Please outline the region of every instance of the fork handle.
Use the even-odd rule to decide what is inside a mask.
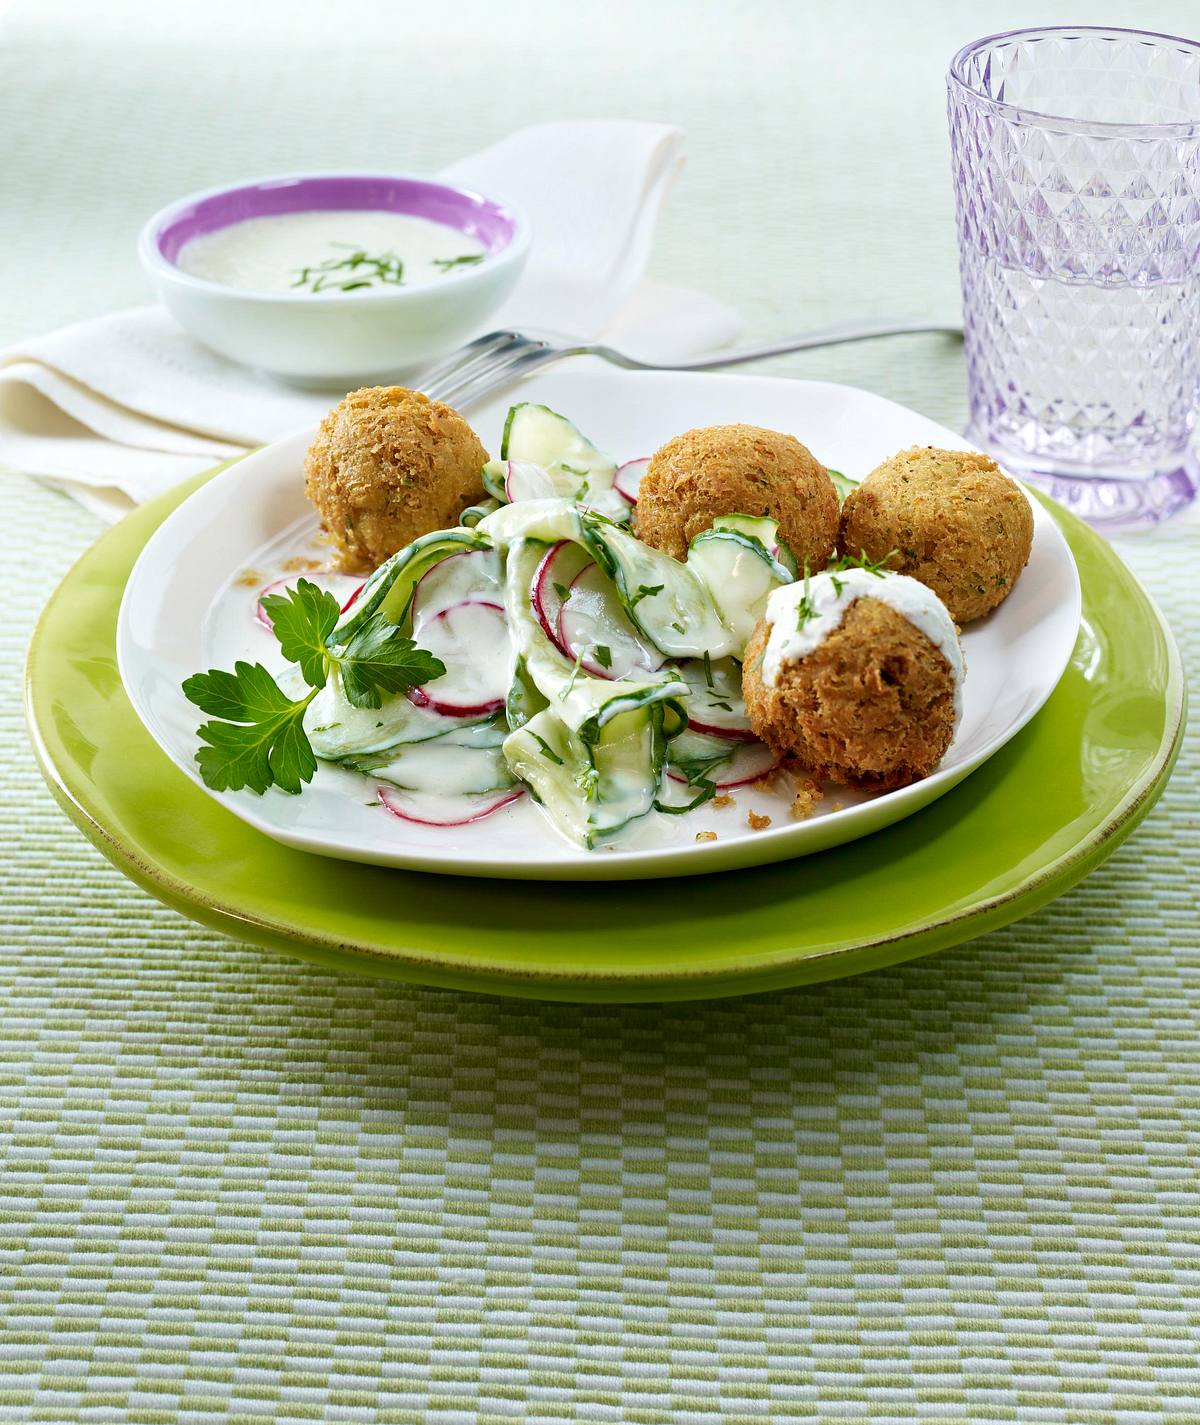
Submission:
[[[887,336],[934,332],[962,336],[962,326],[940,321],[897,320],[893,321],[864,321],[839,324],[757,347],[735,349],[698,360],[666,364],[642,363],[655,369],[674,370],[707,370],[745,363],[793,352]]]

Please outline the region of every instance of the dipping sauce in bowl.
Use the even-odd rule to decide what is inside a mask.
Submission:
[[[183,272],[231,287],[260,292],[295,292],[317,296],[421,285],[483,262],[488,254],[482,242],[455,229],[421,217],[375,209],[293,213],[246,219],[191,239],[181,248],[175,263]]]
[[[345,390],[404,378],[485,330],[519,278],[530,248],[529,224],[515,205],[452,185],[404,175],[373,173],[323,173],[270,178],[190,195],[156,214],[144,227],[138,244],[142,265],[170,314],[196,339],[226,357],[305,386]]]

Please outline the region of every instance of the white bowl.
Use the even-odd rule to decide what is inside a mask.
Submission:
[[[315,173],[269,178],[193,194],[161,210],[147,222],[139,237],[139,257],[156,291],[174,318],[196,339],[226,357],[301,385],[347,387],[382,381],[444,354],[479,332],[515,287],[528,255],[531,231],[521,210],[462,188],[404,175],[375,173]],[[418,287],[385,287],[315,298],[310,294],[248,291],[195,276],[177,266],[178,254],[189,240],[246,219],[288,213],[341,209],[373,209],[410,214],[439,222],[479,241],[485,249],[485,260]]]

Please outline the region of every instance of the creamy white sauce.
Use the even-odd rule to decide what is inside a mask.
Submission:
[[[344,294],[347,284],[367,283],[352,289],[352,295],[424,285],[452,272],[468,269],[478,262],[442,266],[458,258],[481,259],[486,251],[481,243],[451,227],[414,216],[379,210],[339,210],[305,212],[247,219],[192,239],[180,251],[176,265],[186,273],[231,287],[260,292],[284,292],[321,297]]]
[[[807,593],[813,613],[801,623],[798,611],[807,594],[804,579],[776,589],[768,598],[764,616],[770,630],[762,664],[763,683],[774,689],[782,666],[799,662],[813,651],[839,627],[849,606],[861,598],[871,598],[890,606],[923,634],[949,663],[954,683],[956,723],[961,713],[961,689],[965,666],[957,629],[945,605],[929,587],[908,576],[892,573],[876,574],[859,568],[820,573],[807,580]]]

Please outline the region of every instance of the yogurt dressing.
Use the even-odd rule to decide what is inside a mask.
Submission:
[[[246,219],[192,239],[180,250],[176,266],[189,274],[230,287],[261,292],[288,292],[298,295],[331,296],[419,286],[479,264],[487,256],[483,243],[451,227],[407,214],[378,210],[338,210],[301,212]]]
[[[930,588],[909,576],[887,572],[875,573],[860,567],[824,573],[775,589],[768,598],[764,616],[770,630],[761,668],[764,685],[775,688],[782,665],[799,662],[815,649],[839,627],[849,606],[861,598],[871,598],[888,605],[918,629],[946,659],[953,677],[956,723],[961,715],[961,686],[966,670],[957,630],[944,604]],[[799,610],[807,594],[813,613],[801,626]]]

